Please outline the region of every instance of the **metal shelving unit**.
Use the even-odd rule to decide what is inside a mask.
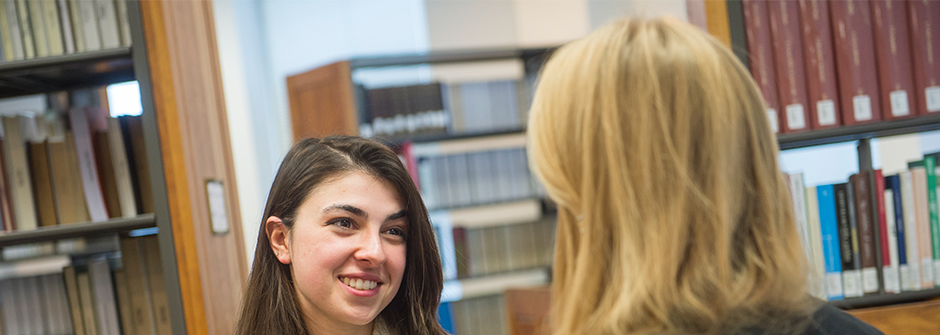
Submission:
[[[61,55],[6,62],[0,62],[0,98],[4,98],[32,94],[37,94],[135,80],[131,47],[119,48]]]
[[[880,137],[922,132],[940,129],[940,113],[921,115],[906,119],[876,122],[822,130],[812,130],[804,132],[789,134],[781,134],[777,136],[779,145],[781,150],[844,142]]]
[[[885,294],[873,295],[834,301],[830,301],[829,304],[840,309],[854,309],[868,307],[892,305],[928,300],[933,298],[940,297],[940,288],[934,288],[918,291],[911,291],[894,294]]]
[[[49,241],[77,237],[85,237],[109,234],[145,228],[151,228],[156,226],[156,221],[153,214],[146,214],[131,218],[125,218],[113,219],[101,222],[88,222],[45,227],[30,231],[18,231],[4,234],[0,234],[0,247],[5,247],[15,245]]]

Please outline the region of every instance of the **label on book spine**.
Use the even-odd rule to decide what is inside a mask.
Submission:
[[[866,293],[878,292],[878,282],[877,269],[874,267],[870,267],[862,269],[862,273],[863,291]]]
[[[834,102],[828,99],[818,101],[816,105],[819,124],[822,126],[835,125],[837,121]]]
[[[826,273],[826,288],[828,295],[829,299],[836,297],[842,297],[843,295],[842,274],[837,272],[831,273]]]
[[[935,285],[939,287],[940,287],[940,260],[934,260],[934,269],[935,277],[934,275],[935,281]]]
[[[923,270],[922,273],[922,280],[925,282],[935,282],[934,277],[934,271],[930,271],[933,269],[933,259],[930,257],[922,258],[921,265]]]
[[[897,293],[901,292],[899,277],[898,268],[894,266],[884,266],[883,269],[885,288],[885,293]]]
[[[925,88],[925,95],[927,110],[929,112],[936,112],[940,111],[940,86],[933,86]]]
[[[891,112],[893,116],[897,117],[910,115],[910,111],[908,103],[908,96],[905,90],[899,90],[890,93]]]
[[[860,270],[847,270],[843,272],[843,279],[844,293],[845,297],[858,297],[863,295],[862,284],[862,276]]]
[[[776,110],[772,108],[768,108],[766,112],[769,120],[771,128],[774,133],[779,133],[779,128],[777,114]]]
[[[803,129],[806,127],[806,123],[804,115],[804,108],[802,104],[792,104],[787,106],[786,105],[786,109],[788,124],[790,129]]]
[[[905,264],[900,266],[899,267],[900,280],[901,286],[903,291],[912,291],[911,280],[911,274],[910,267]]]
[[[920,266],[916,260],[912,260],[909,266],[909,277],[910,290],[920,290],[922,281],[921,276]]]
[[[853,98],[853,106],[855,118],[858,121],[863,121],[872,120],[871,98],[867,95],[858,95]]]

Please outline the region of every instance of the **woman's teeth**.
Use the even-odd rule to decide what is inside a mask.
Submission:
[[[346,278],[342,278],[342,280],[346,285],[358,290],[369,290],[373,289],[377,286],[376,282],[368,280],[356,279]]]

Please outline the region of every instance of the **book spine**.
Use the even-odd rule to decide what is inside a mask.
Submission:
[[[32,29],[32,36],[34,40],[34,45],[37,57],[44,57],[50,55],[47,34],[44,21],[41,0],[27,0],[30,25],[29,27]]]
[[[36,57],[36,49],[34,42],[33,32],[30,23],[29,13],[26,0],[16,0],[16,7],[20,32],[22,37],[22,41],[24,54],[24,58],[28,59]]]
[[[849,184],[842,183],[834,185],[836,204],[840,247],[842,263],[843,285],[844,294],[846,298],[853,297],[857,297],[863,295],[860,269],[857,264],[857,260],[855,256],[857,252],[857,235],[853,234],[850,215],[852,203],[850,199],[852,198],[849,192]]]
[[[64,53],[64,46],[57,5],[56,0],[42,0],[43,19],[47,36],[50,55],[60,55]]]
[[[879,285],[877,271],[877,260],[875,242],[875,227],[873,223],[872,210],[870,177],[871,171],[867,171],[863,170],[849,178],[852,184],[850,189],[854,197],[855,217],[855,224],[856,228],[854,232],[857,236],[858,259],[862,275],[863,293],[868,294],[877,293],[879,289]]]
[[[894,198],[889,200],[892,204],[893,211],[887,214],[894,217],[894,227],[896,234],[897,258],[900,285],[903,292],[911,289],[910,278],[910,268],[908,263],[907,248],[904,217],[900,175],[896,174],[886,178],[886,184],[890,190],[891,196]]]
[[[750,55],[749,63],[751,73],[759,87],[767,104],[767,116],[772,130],[776,133],[781,132],[779,111],[780,105],[777,94],[777,81],[774,66],[775,62],[771,39],[771,28],[769,22],[769,15],[766,1],[746,0],[741,2],[743,8],[748,51]]]
[[[0,61],[10,61],[15,60],[12,37],[9,20],[7,14],[7,9],[6,0],[0,0],[0,54]]]
[[[76,52],[81,52],[88,51],[85,42],[85,34],[80,5],[79,0],[67,0],[69,9],[68,12],[69,20],[71,23]]]
[[[889,238],[888,243],[890,250],[890,267],[886,266],[884,272],[886,291],[898,293],[904,289],[908,271],[903,239],[903,223],[897,220],[903,220],[903,214],[899,219],[898,215],[900,207],[899,197],[900,193],[897,182],[898,184],[897,174],[884,179],[885,184],[884,199]]]
[[[893,216],[887,214],[893,212],[893,203],[889,205],[889,199],[893,199],[892,194],[886,194],[887,190],[882,170],[874,170],[875,191],[878,225],[878,237],[880,241],[882,276],[882,280],[885,293],[897,293],[901,291],[898,283],[896,234],[893,230],[894,224]]]
[[[840,300],[844,298],[842,272],[842,261],[840,241],[841,241],[836,205],[834,185],[821,185],[816,188],[818,201],[821,237],[824,257],[825,258],[826,284],[827,295],[830,300]]]
[[[923,165],[911,168],[912,182],[913,187],[914,209],[917,222],[918,254],[920,258],[921,284],[923,289],[930,288],[935,286],[935,282],[933,274],[933,251],[930,232],[929,211],[927,197],[926,170]]]
[[[97,12],[98,27],[101,39],[102,48],[115,48],[121,45],[120,35],[118,25],[114,2],[113,0],[95,0],[95,5]]]
[[[882,116],[886,120],[909,117],[917,114],[913,93],[913,77],[911,64],[910,45],[906,12],[906,6],[901,2],[885,0],[871,1],[871,8],[874,25],[874,37],[880,89],[880,97],[882,104]]]
[[[938,211],[937,187],[936,178],[936,168],[934,158],[929,156],[924,157],[927,189],[926,187],[929,215],[930,234],[932,245],[932,256],[933,260],[931,269],[934,273],[935,286],[940,286],[940,217]]]
[[[4,132],[3,151],[3,161],[7,175],[11,201],[16,229],[22,231],[37,229],[37,222],[33,191],[31,183],[31,175],[28,165],[28,161],[26,153],[26,143],[22,132],[23,128],[21,119],[17,116],[7,116],[2,118],[2,124]]]
[[[810,258],[810,289],[813,296],[823,300],[827,299],[825,275],[826,271],[825,266],[825,257],[823,253],[823,248],[820,224],[819,205],[816,187],[807,187],[802,190],[806,198],[807,216],[807,222],[809,230],[810,247],[812,258]]]
[[[841,124],[841,115],[839,106],[837,81],[828,6],[826,2],[819,0],[799,0],[800,18],[802,26],[802,36],[805,65],[808,106],[810,113],[810,123],[812,129],[822,129],[836,127]]]
[[[844,125],[852,125],[860,123],[877,121],[881,119],[880,106],[877,83],[877,70],[873,45],[873,36],[870,7],[866,2],[855,0],[829,2],[834,32],[833,33],[837,70],[838,70],[842,119]]]
[[[60,24],[62,32],[62,37],[64,44],[64,53],[73,53],[76,51],[75,42],[73,35],[73,28],[67,0],[57,0],[56,3],[58,7],[58,11],[60,20]]]
[[[80,171],[84,194],[90,218],[93,221],[104,221],[108,219],[108,214],[98,175],[90,130],[85,108],[79,107],[77,108],[72,108],[69,112],[70,123],[73,133]]]
[[[783,114],[780,118],[783,122],[784,132],[794,132],[810,130],[809,110],[807,106],[806,78],[805,74],[801,28],[798,3],[790,1],[777,0],[768,3],[773,50],[775,55],[775,67],[778,77],[778,95]]]
[[[911,171],[907,170],[901,174],[902,199],[904,216],[905,232],[905,238],[910,276],[910,290],[921,290],[921,258],[919,254],[918,223],[914,203],[914,189]]]
[[[940,58],[940,8],[940,2],[934,1],[907,1],[908,11],[913,68],[915,86],[914,90],[917,101],[917,109],[922,113],[931,113],[940,112]]]

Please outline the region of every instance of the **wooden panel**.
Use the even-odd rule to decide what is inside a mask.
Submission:
[[[163,159],[169,205],[187,333],[192,334],[232,334],[247,276],[247,272],[232,159],[217,51],[211,1],[155,1],[140,1],[153,86],[153,94]],[[205,182],[209,179],[222,181],[226,188],[226,200],[230,233],[217,235],[211,233]]]
[[[707,21],[708,32],[729,48],[732,48],[729,20],[727,7],[725,1],[718,1],[712,0],[710,1],[705,1],[705,9]]]
[[[290,105],[292,125],[295,142],[308,137],[324,137],[330,135],[358,135],[358,116],[352,90],[351,72],[348,60],[323,66],[304,73],[291,76],[287,78],[287,87]]]
[[[879,329],[887,335],[902,334],[906,335],[921,334],[940,334],[940,300],[933,300],[924,302],[901,305],[851,310],[847,312]]]
[[[541,335],[549,333],[548,316],[549,312],[551,289],[547,286],[542,287],[519,289],[507,289],[504,293],[508,323],[511,335]]]

